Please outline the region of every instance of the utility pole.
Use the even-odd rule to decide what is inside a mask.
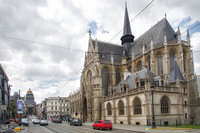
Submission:
[[[151,86],[152,100],[152,128],[156,128],[155,116],[154,111],[154,100],[153,96],[154,92],[154,86]]]

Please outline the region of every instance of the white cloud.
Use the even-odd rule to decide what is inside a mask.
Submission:
[[[40,42],[77,50],[70,50],[42,45],[28,42],[5,38],[0,36],[0,61],[9,77],[12,88],[12,93],[20,89],[23,96],[30,87],[35,95],[36,102],[39,102],[46,97],[53,96],[68,96],[69,92],[77,89],[80,85],[80,77],[84,62],[84,52],[80,51],[86,51],[89,37],[87,32],[89,28],[88,25],[91,21],[95,21],[99,27],[95,36],[92,37],[102,41],[109,42],[121,45],[120,38],[123,33],[118,31],[122,30],[124,18],[124,0],[100,0],[72,0],[48,0],[44,1],[34,0],[29,1],[25,0],[19,1],[4,0],[0,2],[0,26],[1,34],[26,40],[31,40],[34,42]],[[189,1],[183,0],[178,0],[176,1],[155,1],[131,23],[132,31],[133,35],[137,38],[164,17],[165,13],[167,14],[167,18],[172,26],[176,31],[178,26],[183,19],[191,18],[192,19],[181,28],[182,32],[189,26],[200,20],[199,14],[200,10],[198,6],[200,4],[198,0]],[[127,0],[130,21],[150,2],[150,0],[139,1],[137,0]],[[199,33],[194,33],[191,37],[191,43],[195,50],[199,50]],[[200,73],[198,59],[194,59],[197,73]],[[110,33],[102,33],[102,29],[107,31]],[[113,36],[119,33],[114,39]],[[197,56],[200,53],[196,52]]]
[[[199,75],[200,75],[200,61],[199,57],[200,53],[200,32],[198,32],[194,33],[191,37],[191,43],[193,47],[192,46],[193,51],[193,55],[195,68],[195,73]]]

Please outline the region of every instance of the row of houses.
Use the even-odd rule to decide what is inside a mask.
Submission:
[[[59,117],[65,120],[67,120],[70,116],[70,106],[68,97],[61,97],[57,96],[59,97],[52,97],[44,98],[46,99],[41,102],[41,103],[36,105],[36,113],[37,117],[43,118],[50,119],[54,117]]]

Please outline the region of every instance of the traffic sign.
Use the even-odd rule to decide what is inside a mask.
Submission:
[[[23,100],[17,100],[17,104],[18,114],[23,114]]]

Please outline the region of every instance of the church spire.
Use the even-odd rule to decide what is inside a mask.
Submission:
[[[124,23],[123,32],[123,36],[121,37],[122,45],[127,42],[133,42],[134,38],[133,34],[132,36],[131,25],[130,27],[128,12],[127,7],[127,3],[125,3],[125,10]]]
[[[132,35],[131,28],[129,20],[128,12],[127,8],[127,4],[125,2],[125,10],[124,23],[123,32],[123,36],[121,38],[122,43],[123,47],[124,51],[125,49],[126,56],[130,56],[128,54],[131,47],[131,44],[134,40],[134,36]]]

